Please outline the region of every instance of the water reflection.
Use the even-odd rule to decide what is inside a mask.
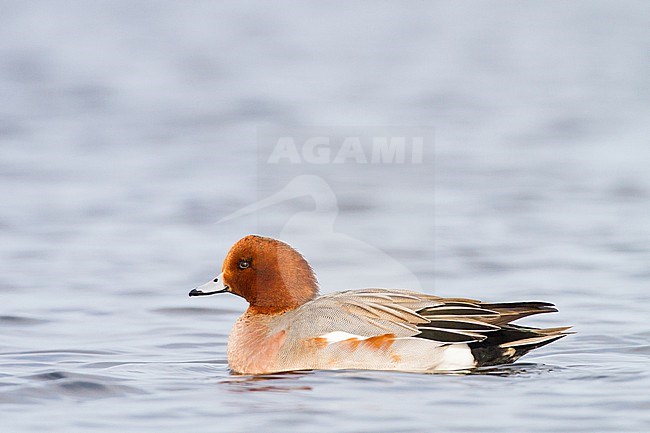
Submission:
[[[503,377],[507,377],[525,375],[540,375],[551,372],[563,370],[563,367],[536,363],[523,363],[520,362],[513,364],[489,367],[484,367],[476,369],[469,373],[473,375],[483,375]]]
[[[228,386],[228,390],[232,392],[280,392],[303,391],[311,391],[313,387],[305,385],[296,385],[295,381],[314,373],[312,372],[287,372],[267,375],[251,376],[236,376],[223,380],[219,381],[219,384],[223,384]]]

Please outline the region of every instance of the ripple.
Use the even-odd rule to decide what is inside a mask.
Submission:
[[[650,345],[641,345],[637,346],[633,346],[625,350],[629,353],[635,353],[647,355],[650,355]]]
[[[43,319],[39,319],[28,317],[23,316],[5,315],[0,315],[0,326],[25,326],[41,324],[49,322],[48,320]]]
[[[55,372],[43,373],[32,376],[32,378],[39,380],[58,380],[66,378],[67,376],[64,372],[56,371]]]
[[[58,355],[56,354],[65,355],[73,355],[77,354],[82,355],[113,355],[123,353],[118,351],[96,350],[70,349],[54,349],[50,350],[23,351],[15,352],[10,352],[2,353],[2,355],[19,355],[17,356],[25,355],[29,356],[34,355],[52,355],[50,354]]]
[[[105,393],[109,388],[105,385],[100,383],[88,381],[84,381],[78,380],[79,381],[74,381],[62,383],[60,387],[70,392],[79,394],[80,393]]]
[[[88,399],[103,398],[133,394],[147,394],[143,389],[122,384],[126,380],[115,376],[92,375],[69,372],[61,370],[55,370],[34,374],[23,378],[24,382],[3,393],[0,397],[0,403],[16,403],[20,404],[33,403],[44,400],[58,399],[65,397],[76,399]]]

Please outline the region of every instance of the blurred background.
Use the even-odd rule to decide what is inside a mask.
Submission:
[[[643,1],[252,2],[166,1],[1,1],[0,6],[0,406],[6,431],[113,431],[117,425],[132,431],[208,431],[208,427],[239,432],[251,428],[322,431],[420,431],[434,419],[444,429],[518,428],[524,421],[528,430],[641,430],[648,425],[650,333],[647,326],[650,271],[650,5]],[[372,374],[287,376],[265,385],[233,380],[226,369],[225,345],[230,326],[246,303],[233,297],[189,299],[186,292],[217,274],[229,246],[249,232],[289,239],[314,265],[324,292],[364,286],[416,286],[429,293],[497,301],[538,299],[557,303],[562,313],[534,320],[537,325],[575,325],[578,333],[532,355],[527,367],[497,378],[480,376],[446,378]],[[269,131],[326,131],[332,135],[373,135],[381,127],[431,131],[421,164],[269,164]],[[282,199],[222,222],[223,218],[291,187]],[[83,403],[83,414],[70,411]]]

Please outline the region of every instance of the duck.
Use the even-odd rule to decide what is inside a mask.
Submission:
[[[235,322],[228,338],[227,357],[230,370],[235,374],[256,375],[309,370],[386,370],[427,373],[472,371],[478,368],[512,363],[527,353],[567,336],[569,327],[541,328],[526,327],[511,323],[527,316],[558,311],[552,303],[537,301],[511,302],[483,302],[468,298],[442,297],[406,289],[373,288],[339,291],[320,295],[318,282],[313,269],[302,255],[288,244],[273,238],[256,235],[248,235],[236,242],[226,255],[219,276],[189,292],[190,297],[229,293],[244,298],[250,306]]]

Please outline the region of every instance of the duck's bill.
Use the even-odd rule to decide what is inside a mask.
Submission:
[[[196,296],[203,296],[216,294],[229,292],[229,287],[223,283],[223,273],[222,273],[214,279],[214,280],[193,289],[189,292],[189,297]]]

